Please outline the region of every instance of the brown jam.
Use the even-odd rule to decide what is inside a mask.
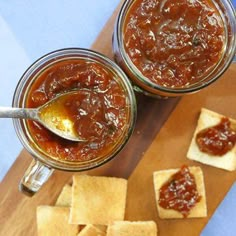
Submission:
[[[189,169],[187,166],[183,166],[178,172],[171,176],[169,180],[160,188],[159,193],[159,204],[162,208],[175,210],[179,212],[185,217],[187,217],[190,212],[191,209],[200,201],[201,197],[198,193],[196,184],[194,176],[190,173]]]
[[[114,150],[122,139],[127,128],[127,123],[129,119],[129,109],[130,105],[126,98],[126,93],[119,81],[118,76],[98,63],[93,61],[88,61],[84,59],[72,59],[61,61],[54,64],[41,73],[31,87],[27,96],[27,101],[26,106],[30,108],[38,107],[44,104],[58,94],[76,89],[83,89],[80,95],[76,97],[72,96],[66,100],[65,104],[61,104],[67,112],[67,116],[74,120],[74,128],[79,135],[88,141],[86,142],[75,142],[66,140],[55,135],[35,121],[28,121],[27,123],[33,142],[41,150],[52,158],[64,161],[87,161],[108,155]]]
[[[224,46],[225,36],[224,24],[219,12],[214,5],[211,0],[150,0],[136,0],[130,8],[128,12],[125,20],[123,32],[124,46],[125,50],[132,62],[145,77],[156,84],[170,88],[187,86],[203,79],[210,74],[221,58]]]
[[[225,154],[229,151],[235,146],[236,140],[236,131],[231,128],[230,125],[231,124],[229,119],[225,117],[221,119],[220,123],[212,127],[207,128],[200,131],[196,136],[196,142],[200,150],[205,153],[216,156],[221,156]]]

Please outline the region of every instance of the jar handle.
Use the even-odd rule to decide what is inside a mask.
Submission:
[[[19,190],[23,193],[30,197],[34,195],[48,179],[51,175],[53,173],[53,169],[50,168],[44,165],[40,162],[36,160],[33,160],[28,168],[25,173],[19,185]]]

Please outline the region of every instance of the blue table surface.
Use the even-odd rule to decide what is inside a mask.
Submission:
[[[60,48],[71,47],[76,47],[89,48],[120,1],[121,0],[92,0],[88,1],[80,0],[56,0],[26,1],[9,0],[7,1],[0,1],[0,61],[1,80],[0,93],[0,102],[1,106],[11,106],[14,90],[19,79],[27,67],[36,59],[49,52]],[[218,209],[201,235],[226,236],[236,235],[236,183],[231,190]],[[11,120],[4,119],[0,119],[0,182],[15,160],[22,148],[22,146],[16,136]],[[236,0],[232,0],[232,4],[236,7]]]

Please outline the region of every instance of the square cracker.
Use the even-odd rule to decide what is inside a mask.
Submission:
[[[56,203],[54,204],[57,206],[61,206],[70,207],[71,205],[71,200],[72,190],[72,186],[71,186],[68,184],[66,184],[63,188],[60,194],[57,199]]]
[[[153,175],[154,187],[156,202],[157,209],[159,214],[159,217],[163,219],[180,218],[184,218],[183,215],[179,212],[175,210],[171,209],[165,209],[160,206],[158,202],[159,200],[159,191],[162,186],[167,182],[172,175],[176,173],[180,169],[170,169],[166,170],[163,170],[154,172]],[[200,167],[188,167],[190,172],[194,177],[196,182],[197,190],[199,194],[201,197],[200,201],[191,209],[189,214],[186,218],[192,218],[205,217],[207,216],[206,197],[205,191],[204,180],[202,171]]]
[[[41,206],[37,206],[37,220],[38,236],[58,236],[65,235],[76,236],[79,230],[79,226],[77,225],[72,225],[68,223],[70,209],[65,207],[42,206]]]
[[[106,236],[106,227],[91,225],[93,224],[88,224],[90,225],[86,225],[80,232],[77,236]]]
[[[116,221],[114,222],[108,226],[107,232],[107,236],[131,236],[157,236],[157,227],[155,222],[153,221],[132,221],[134,222],[128,221]]]
[[[69,220],[70,223],[75,224],[80,224],[85,225],[89,224],[100,225],[107,225],[111,222],[117,220],[123,220],[124,218],[126,201],[127,187],[127,181],[126,179],[111,177],[94,176],[82,175],[73,175],[72,196],[72,202]]]
[[[209,165],[220,168],[230,171],[236,170],[236,145],[229,151],[224,155],[222,156],[214,156],[200,151],[196,142],[196,136],[198,132],[206,128],[217,125],[224,116],[215,112],[202,108],[201,111],[196,128],[187,153],[187,158],[193,160]],[[229,119],[231,123],[231,127],[236,130],[236,120],[230,119]]]

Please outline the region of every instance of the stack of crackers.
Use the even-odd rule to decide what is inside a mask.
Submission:
[[[37,209],[37,217],[38,235],[41,236],[54,235],[52,236],[62,235],[71,236],[75,235],[82,236],[106,236],[104,235],[111,236],[117,235],[124,236],[157,236],[157,227],[155,221],[137,221],[133,222],[129,221],[124,221],[127,192],[127,180],[121,178],[97,176],[79,175],[74,175],[72,187],[71,185],[65,185],[54,206],[39,206]]]

